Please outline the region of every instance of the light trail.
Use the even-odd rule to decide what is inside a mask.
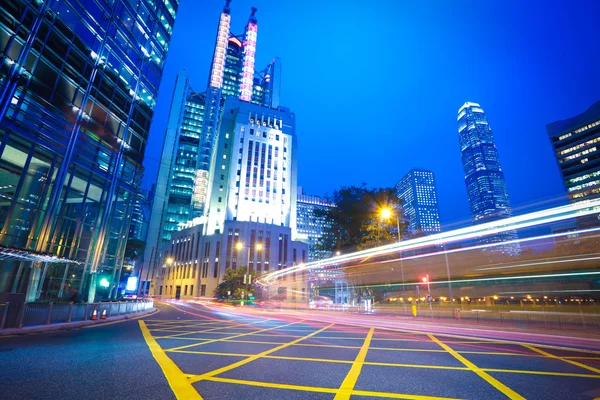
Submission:
[[[547,224],[600,213],[600,199],[585,201],[535,212],[478,225],[458,229],[442,233],[414,239],[338,256],[322,260],[287,268],[267,274],[259,278],[258,282],[261,286],[266,286],[287,275],[309,269],[317,268],[346,263],[375,256],[379,256],[417,249],[429,246],[438,246],[465,240],[474,239],[507,231],[529,228]],[[533,241],[532,237],[511,242]],[[556,236],[566,236],[571,233],[561,233]],[[505,245],[509,242],[503,242],[495,245]],[[489,248],[492,244],[483,246]],[[539,240],[540,236],[534,240]]]

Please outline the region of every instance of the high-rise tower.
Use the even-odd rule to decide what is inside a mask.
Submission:
[[[512,212],[505,181],[492,131],[484,112],[480,105],[476,103],[466,102],[458,111],[458,131],[467,192],[473,223],[477,224],[493,221],[511,216]],[[482,240],[486,243],[500,242],[517,239],[515,231],[510,231]],[[505,247],[500,246],[491,248],[492,252],[498,250],[511,254],[519,253],[519,248],[517,244]]]
[[[402,208],[403,214],[409,219],[409,229],[412,234],[421,232],[427,235],[439,233],[441,232],[437,193],[433,171],[415,168],[408,172],[396,185],[396,194],[398,198],[402,200]]]

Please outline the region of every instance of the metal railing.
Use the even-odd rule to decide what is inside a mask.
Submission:
[[[151,309],[154,307],[153,300],[136,300],[132,301],[81,304],[67,303],[61,303],[57,304],[51,303],[44,304],[32,303],[24,303],[21,307],[17,318],[16,327],[20,328],[29,326],[48,325],[59,323],[67,323],[80,321],[106,319],[106,318],[132,314]],[[0,305],[0,330],[5,329],[8,312],[11,306],[8,302]]]

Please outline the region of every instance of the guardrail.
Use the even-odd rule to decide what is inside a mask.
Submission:
[[[44,304],[34,303],[24,303],[20,308],[15,326],[16,328],[20,328],[28,326],[47,325],[58,323],[67,323],[80,321],[104,319],[116,316],[133,314],[154,308],[153,300],[134,300],[136,301],[114,302],[77,304],[73,303],[61,303],[57,304],[51,303]],[[0,305],[0,330],[5,329],[8,314],[11,304],[8,302]]]

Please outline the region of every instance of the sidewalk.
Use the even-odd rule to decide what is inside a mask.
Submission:
[[[51,331],[75,329],[85,327],[89,327],[106,324],[110,322],[117,322],[131,319],[135,319],[153,314],[159,311],[156,307],[155,309],[146,310],[131,314],[122,315],[113,317],[109,317],[105,319],[79,321],[67,323],[58,323],[47,325],[42,325],[28,326],[20,328],[11,328],[0,330],[0,337],[34,333],[50,332]]]

